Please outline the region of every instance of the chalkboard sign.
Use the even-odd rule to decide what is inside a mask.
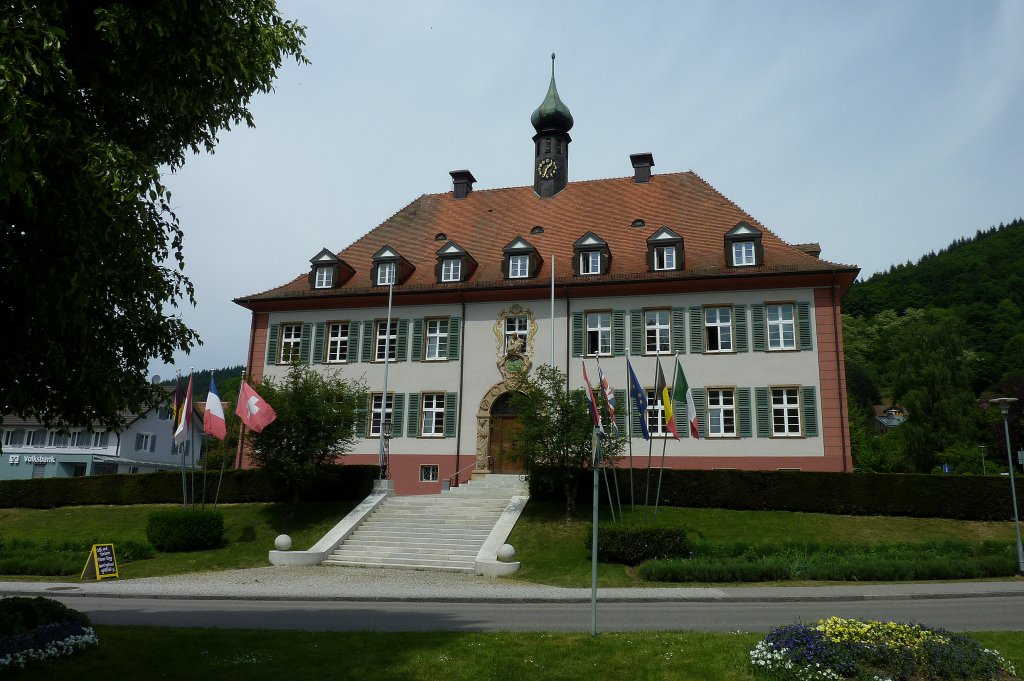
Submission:
[[[98,544],[92,546],[87,562],[82,572],[81,579],[84,579],[93,577],[97,580],[119,577],[114,548],[114,544]]]

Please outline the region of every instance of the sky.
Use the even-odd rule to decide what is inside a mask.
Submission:
[[[246,363],[251,316],[231,299],[276,287],[309,270],[309,260],[323,248],[338,252],[421,195],[451,191],[450,170],[470,169],[479,190],[532,184],[533,131],[528,118],[547,93],[553,51],[558,92],[574,116],[569,181],[631,176],[630,153],[652,152],[657,174],[692,170],[788,243],[819,242],[824,260],[860,266],[864,278],[1024,214],[1024,6],[1020,0],[911,0],[611,2],[279,1],[281,15],[305,25],[307,65],[288,63],[279,71],[274,91],[251,100],[256,128],[239,127],[223,133],[214,154],[190,156],[182,169],[165,177],[185,236],[185,273],[195,285],[196,303],[169,310],[199,332],[204,345],[175,357],[175,367],[154,360],[150,372],[163,376]]]

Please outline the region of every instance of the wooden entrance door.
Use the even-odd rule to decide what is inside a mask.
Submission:
[[[489,451],[492,473],[517,474],[524,472],[522,463],[513,457],[513,439],[520,426],[517,416],[511,406],[511,394],[505,394],[497,399],[493,405],[490,423]]]

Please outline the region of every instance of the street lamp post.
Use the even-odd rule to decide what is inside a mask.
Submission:
[[[1019,573],[1024,575],[1024,550],[1022,546],[1014,479],[1014,470],[1008,425],[1008,416],[1011,403],[1018,402],[1017,398],[1002,397],[989,400],[999,405],[1003,419],[1007,450],[1012,501],[1014,514],[1014,522],[1016,534],[1016,547]]]

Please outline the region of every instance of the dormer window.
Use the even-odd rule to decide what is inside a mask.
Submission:
[[[505,247],[503,253],[502,272],[509,279],[522,279],[536,277],[542,263],[542,260],[534,247],[521,237],[517,237]]]
[[[452,283],[466,281],[475,270],[477,263],[469,254],[454,241],[450,241],[436,252],[437,260],[435,267],[435,279],[441,283]]]
[[[334,267],[320,266],[316,268],[315,275],[315,288],[320,289],[329,288],[333,287],[334,279]]]
[[[390,246],[385,245],[373,257],[373,267],[371,271],[371,282],[377,286],[388,286],[401,284],[409,278],[415,269],[411,263],[404,258]]]
[[[658,272],[683,270],[683,238],[666,226],[662,227],[647,239],[647,258],[649,270]]]
[[[395,283],[396,263],[390,262],[377,264],[377,285],[382,286],[392,285]]]
[[[343,285],[354,273],[353,269],[328,249],[324,248],[310,260],[311,267],[308,279],[310,287],[314,289],[331,289]]]
[[[574,243],[574,270],[577,275],[588,276],[606,274],[609,270],[611,255],[606,242],[591,232],[587,233]]]
[[[761,242],[761,232],[746,222],[740,222],[725,235],[725,260],[727,266],[736,267],[746,267],[763,265],[763,248]]]

